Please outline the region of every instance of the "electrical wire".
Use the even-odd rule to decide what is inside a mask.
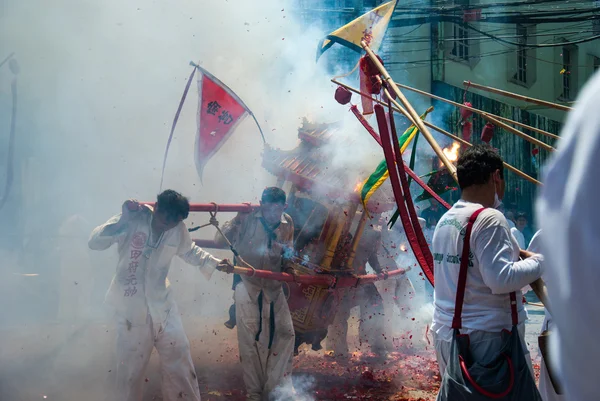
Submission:
[[[527,38],[549,36],[567,36],[580,34],[585,33],[594,33],[597,31],[591,30],[584,31],[559,32],[549,33],[544,33],[540,34],[526,35]],[[490,40],[494,41],[498,39],[523,38],[523,35],[519,35],[497,36],[491,37],[491,34],[483,37],[469,37],[468,40],[471,41],[490,41]],[[405,44],[430,42],[430,40],[408,40],[389,40],[388,43],[407,43]],[[445,39],[441,39],[441,41],[446,42],[454,42],[466,40],[459,38],[447,38]],[[523,46],[523,44],[519,44],[519,46]],[[528,47],[530,45],[524,44]]]
[[[416,6],[428,13],[435,11],[454,11],[471,10],[497,8],[514,7],[518,8],[519,7],[537,5],[552,3],[564,3],[564,0],[537,0],[539,1],[531,2],[517,1],[501,3],[482,4],[460,5],[456,5],[436,7],[423,7],[422,4],[413,3],[412,5]],[[396,10],[411,9],[411,4],[402,4],[396,6]],[[569,5],[579,4],[588,5],[590,2],[583,1],[570,3]]]
[[[524,46],[528,47],[538,48],[549,47],[557,47],[568,46],[587,42],[595,40],[600,39],[600,35],[595,35],[593,36],[574,41],[557,43],[543,44],[528,44]],[[466,23],[463,23],[463,26],[468,28],[483,35],[491,38],[496,41],[505,43],[511,45],[520,47],[524,45],[520,43],[508,41],[500,38],[494,35],[489,34],[476,28],[470,24]]]
[[[486,17],[486,23],[513,24],[534,24],[575,22],[600,20],[600,14],[593,14],[592,15],[556,18],[535,18],[527,16],[512,16],[490,17]],[[463,18],[454,16],[425,16],[427,17],[422,17],[402,19],[392,19],[387,27],[391,28],[406,27],[422,24],[441,22],[451,22],[459,24],[463,23]]]

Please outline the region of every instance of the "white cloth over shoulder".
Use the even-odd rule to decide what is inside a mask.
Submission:
[[[521,288],[541,277],[541,267],[542,255],[535,255],[531,258],[519,261],[519,247],[509,230],[508,224],[504,216],[497,210],[489,208],[481,213],[473,225],[470,242],[471,250],[462,315],[462,334],[468,334],[473,331],[499,332],[505,329],[511,330],[512,324],[509,293],[515,291],[519,300]],[[456,294],[465,232],[468,220],[473,213],[482,207],[482,205],[459,200],[442,218],[435,229],[432,248],[436,281],[434,292],[434,315],[432,328],[438,339],[449,341],[452,339],[452,321],[454,314]],[[527,314],[522,303],[518,302],[519,323],[527,319]]]
[[[107,303],[114,307],[118,316],[129,321],[134,325],[146,325],[148,312],[156,324],[164,322],[174,304],[169,283],[167,277],[173,257],[178,256],[188,263],[199,267],[208,280],[220,261],[194,244],[183,221],[162,235],[157,244],[149,244],[150,226],[153,210],[145,207],[139,212],[134,213],[127,224],[120,232],[107,234],[107,229],[119,221],[120,215],[115,216],[92,232],[88,245],[93,250],[106,250],[114,243],[118,244],[119,261],[107,297]]]
[[[600,274],[598,267],[598,251],[600,235],[600,214],[597,209],[600,190],[598,183],[598,156],[600,152],[600,114],[597,109],[600,102],[600,74],[597,73],[583,90],[574,110],[569,115],[556,151],[545,173],[544,185],[537,203],[537,215],[544,217],[538,222],[544,233],[552,233],[542,237],[542,246],[547,259],[548,289],[552,304],[554,322],[557,329],[557,340],[552,349],[557,358],[552,361],[557,367],[565,388],[565,399],[572,401],[598,400],[597,362],[600,358],[600,348],[597,344],[600,327],[600,316],[597,297]]]

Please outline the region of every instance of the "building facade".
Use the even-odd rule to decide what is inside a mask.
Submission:
[[[523,1],[461,0],[415,0],[398,3],[379,53],[394,81],[461,103],[468,100],[477,108],[559,135],[567,112],[469,88],[464,82],[471,82],[534,98],[571,106],[583,86],[600,66],[600,2],[588,0],[573,2],[550,0]],[[497,127],[490,144],[497,149],[506,161],[534,178],[538,179],[549,152]],[[299,7],[313,21],[322,21],[323,30],[328,33],[382,3],[382,1],[299,1]],[[408,91],[403,91],[419,112],[432,104],[438,111],[431,116],[437,125],[460,136],[462,119],[457,108]],[[537,186],[511,173],[507,173],[506,203],[512,208],[532,215]],[[327,67],[334,66],[339,61],[353,67],[359,57],[355,52],[345,49],[345,53],[330,53],[327,58]],[[480,135],[485,121],[474,115],[472,143],[481,142]],[[555,146],[553,139],[526,129],[525,134]]]

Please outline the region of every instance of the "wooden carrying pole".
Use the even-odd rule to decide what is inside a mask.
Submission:
[[[468,146],[473,146],[472,144],[430,123],[425,122],[425,126],[426,125],[447,136],[459,142]],[[504,166],[511,171],[515,172],[516,174],[537,185],[541,185],[541,183],[533,178],[512,166],[504,162],[503,161]],[[399,105],[393,99],[392,102],[396,104],[396,109],[406,116],[410,121],[410,117],[406,111]],[[385,92],[386,96],[390,96],[390,95],[386,88]]]
[[[467,81],[463,81],[463,85],[467,86],[468,88],[472,88],[477,89],[522,101],[560,110],[563,111],[570,111],[573,109],[570,107],[559,104],[538,99],[525,96],[502,90],[491,87],[478,84]]]
[[[491,123],[528,141],[534,144],[539,147],[551,152],[555,150],[553,147],[530,136],[506,124],[487,114],[483,114],[482,117]]]
[[[461,138],[450,133],[424,120],[425,125],[457,141],[466,146],[473,146],[472,144],[466,141]],[[370,99],[374,102],[378,103],[384,106],[388,106],[386,103],[369,95],[362,93],[358,90],[334,79],[331,81],[359,95]],[[539,181],[537,180],[511,165],[504,162],[504,166],[509,170],[513,172],[523,178],[537,185],[544,185]],[[398,111],[407,117],[411,122],[414,122],[406,110],[400,106],[396,104],[394,110]]]
[[[438,100],[472,112],[481,115],[489,115],[494,117],[499,120],[503,121],[509,124],[516,125],[521,127],[541,134],[550,137],[554,139],[559,139],[560,137],[556,135],[540,129],[500,116],[477,109],[439,96],[434,95],[430,93],[405,85],[397,84],[400,88],[408,90],[436,100]]]
[[[443,152],[442,149],[433,137],[421,119],[407,99],[402,93],[380,61],[375,54],[370,48],[365,41],[361,41],[361,45],[386,81],[400,100],[412,118],[412,120],[423,136],[428,142],[436,154],[440,159],[456,182],[458,182],[456,168]]]

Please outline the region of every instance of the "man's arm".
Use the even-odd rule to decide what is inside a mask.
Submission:
[[[481,230],[474,239],[474,252],[479,261],[480,269],[484,283],[490,288],[493,294],[504,294],[519,290],[541,277],[542,271],[541,265],[543,261],[543,256],[539,254],[534,254],[523,260],[513,262],[513,252],[511,236],[507,228],[500,224],[496,223]]]
[[[222,247],[228,246],[227,240],[223,236],[224,234],[231,243],[235,243],[238,241],[241,230],[242,223],[244,222],[248,215],[247,213],[238,213],[233,219],[225,223],[221,228],[223,235],[217,231],[214,240],[216,244]]]
[[[205,276],[208,281],[217,267],[221,260],[216,258],[196,245],[192,240],[185,224],[181,223],[180,225],[181,231],[181,241],[177,251],[177,255],[188,264],[199,267],[204,276]]]
[[[95,228],[92,232],[88,242],[88,245],[90,249],[99,251],[108,249],[112,245],[117,242],[126,235],[127,225],[121,222],[121,213],[109,219],[106,223]]]
[[[134,198],[126,201],[122,204],[122,210],[121,214],[114,216],[106,223],[94,229],[88,242],[89,248],[93,250],[103,250],[107,249],[113,244],[120,241],[126,236],[129,225],[129,222],[133,214],[139,213],[149,210],[140,205]]]

